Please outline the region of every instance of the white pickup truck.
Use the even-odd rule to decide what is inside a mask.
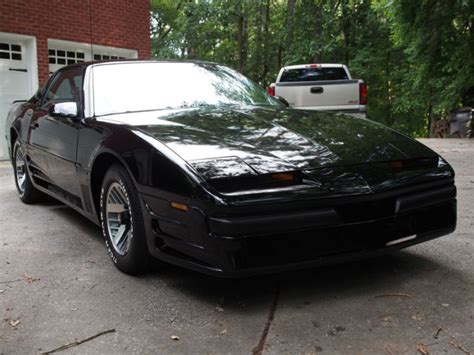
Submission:
[[[367,87],[364,81],[359,79],[352,79],[348,68],[342,64],[305,64],[303,65],[295,65],[283,67],[278,74],[276,82],[271,84],[268,90],[270,95],[283,98],[288,102],[290,107],[301,109],[335,111],[340,111],[360,114],[366,116],[367,94]]]

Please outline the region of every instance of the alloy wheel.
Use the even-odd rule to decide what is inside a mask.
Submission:
[[[112,245],[116,252],[121,255],[125,255],[127,253],[133,233],[133,229],[131,217],[131,211],[130,202],[125,188],[120,182],[114,182],[108,188],[106,196],[106,207],[105,211],[106,217],[106,224]]]
[[[25,187],[27,175],[25,159],[22,152],[21,152],[20,148],[17,148],[15,156],[15,172],[17,183],[18,188],[20,195],[23,195],[25,191]]]

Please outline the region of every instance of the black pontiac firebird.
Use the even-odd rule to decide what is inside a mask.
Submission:
[[[220,65],[201,62],[115,61],[72,65],[56,72],[43,89],[28,101],[13,105],[7,120],[7,138],[20,200],[32,204],[44,194],[50,195],[76,210],[101,227],[109,254],[118,268],[127,273],[143,272],[153,256],[163,261],[214,275],[237,276],[299,268],[379,254],[429,240],[453,232],[456,224],[456,192],[453,169],[437,154],[420,143],[377,123],[347,115],[290,109],[239,73]]]

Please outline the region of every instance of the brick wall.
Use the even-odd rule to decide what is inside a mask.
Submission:
[[[47,38],[87,43],[93,42],[93,44],[138,50],[138,58],[146,59],[150,57],[149,10],[149,0],[0,0],[0,32],[7,32],[35,36],[37,41],[39,83],[44,83],[48,78],[48,57]],[[92,11],[92,36],[91,32],[90,15]]]

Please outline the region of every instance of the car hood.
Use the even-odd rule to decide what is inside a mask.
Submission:
[[[223,178],[250,176],[257,177],[266,174],[293,171],[302,172],[312,194],[365,194],[454,176],[453,169],[434,152],[420,143],[378,123],[344,114],[290,109],[250,108],[228,109],[203,108],[199,109],[166,110],[114,115],[98,118],[99,121],[126,125],[148,138],[166,146],[177,154],[205,181],[219,181]],[[401,170],[396,166],[401,162],[410,162],[411,166]]]
[[[435,153],[420,143],[377,123],[364,119],[341,114],[287,109],[267,109],[263,108],[241,109],[224,109],[202,108],[200,109],[170,110],[123,114],[104,117],[103,120],[135,126],[145,133],[165,144],[183,159],[192,165],[199,165],[219,161],[224,166],[235,164],[249,167],[258,174],[294,170],[310,170],[315,168],[345,166],[349,165],[428,157],[437,157]]]

